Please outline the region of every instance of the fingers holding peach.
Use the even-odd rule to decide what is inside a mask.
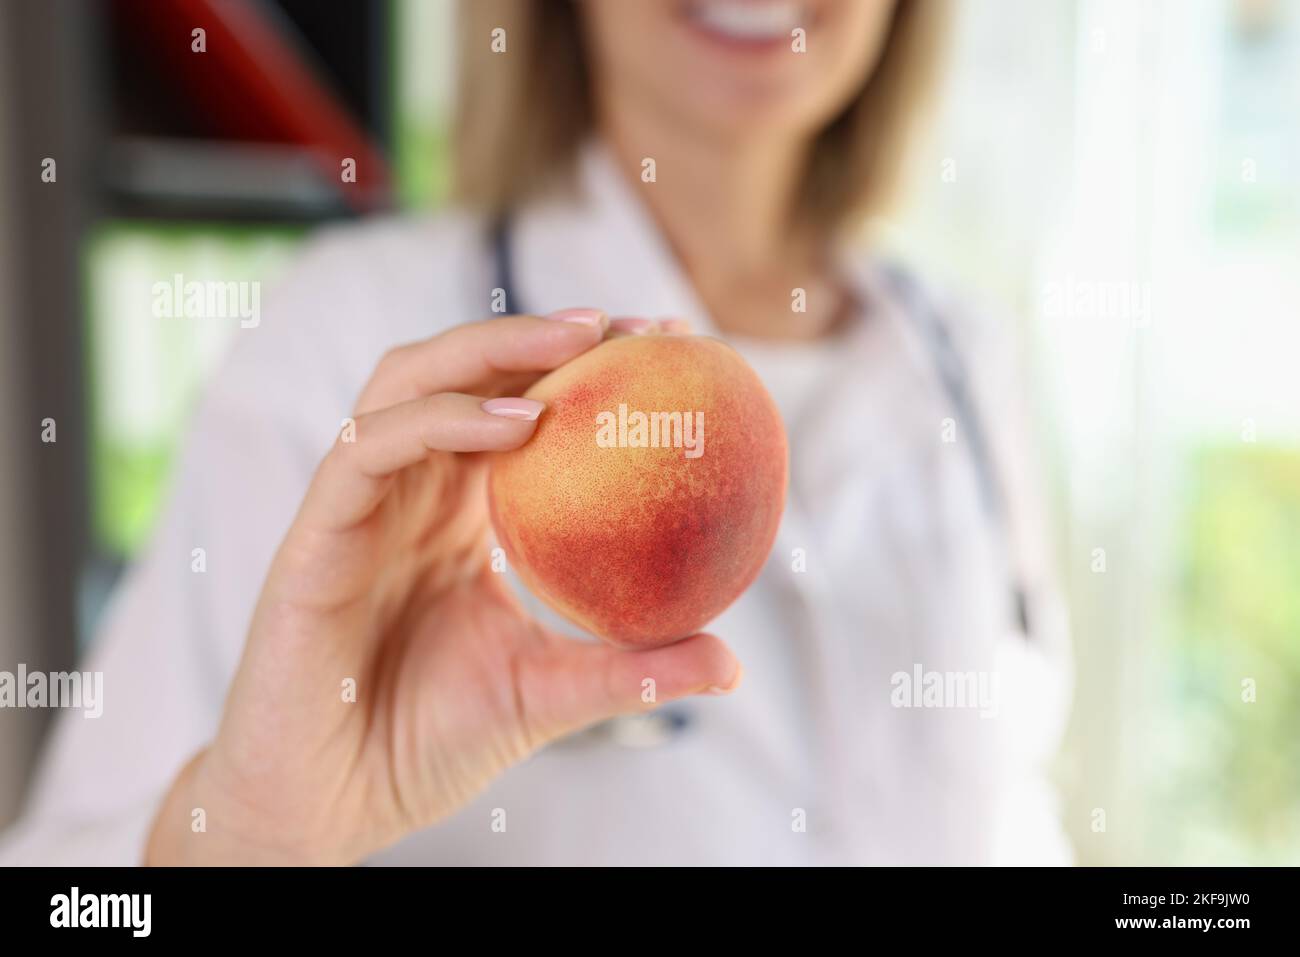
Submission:
[[[365,412],[440,392],[469,392],[494,394],[506,380],[530,382],[598,344],[610,325],[603,311],[589,308],[570,308],[543,316],[513,315],[457,326],[430,338],[394,348],[383,357],[357,404],[357,411]]]

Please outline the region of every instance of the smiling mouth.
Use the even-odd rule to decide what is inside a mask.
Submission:
[[[685,19],[700,32],[730,45],[755,48],[767,48],[790,40],[793,30],[800,27],[808,28],[811,17],[808,4],[799,0],[689,0],[684,9]]]

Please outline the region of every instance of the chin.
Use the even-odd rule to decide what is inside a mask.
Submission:
[[[701,122],[714,130],[739,134],[784,129],[808,130],[830,120],[862,80],[861,56],[855,57],[838,28],[848,29],[838,0],[679,0],[673,5],[675,34],[677,92]],[[802,44],[805,52],[796,52],[795,44]]]
[[[739,138],[782,132],[807,133],[822,126],[848,104],[869,74],[893,8],[890,0],[631,0],[626,4],[585,3],[594,44],[604,74],[618,90],[627,91],[679,119],[701,136]]]

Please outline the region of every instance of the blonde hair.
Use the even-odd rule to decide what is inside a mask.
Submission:
[[[546,188],[569,179],[578,147],[594,126],[594,107],[588,63],[574,0],[461,0],[456,112],[454,117],[452,199],[497,217]],[[947,0],[898,0],[877,62],[860,92],[817,134],[804,180],[800,218],[816,228],[833,231],[882,212],[896,195],[904,153],[936,74]],[[491,52],[490,41],[497,27],[506,29],[509,57]]]

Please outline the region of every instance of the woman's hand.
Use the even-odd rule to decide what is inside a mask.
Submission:
[[[155,820],[146,855],[147,863],[352,863],[458,810],[499,773],[551,740],[613,715],[643,710],[643,679],[654,678],[658,703],[694,693],[728,691],[740,681],[739,663],[719,639],[702,634],[657,650],[633,653],[564,638],[529,618],[490,567],[483,453],[515,448],[531,438],[541,405],[516,397],[536,378],[599,343],[610,323],[595,310],[569,310],[544,318],[513,316],[462,326],[385,355],[357,403],[354,436],[345,431],[319,467],[265,580],[216,738],[177,777]],[[625,330],[644,334],[645,324],[631,321]],[[202,808],[205,831],[191,826]]]

